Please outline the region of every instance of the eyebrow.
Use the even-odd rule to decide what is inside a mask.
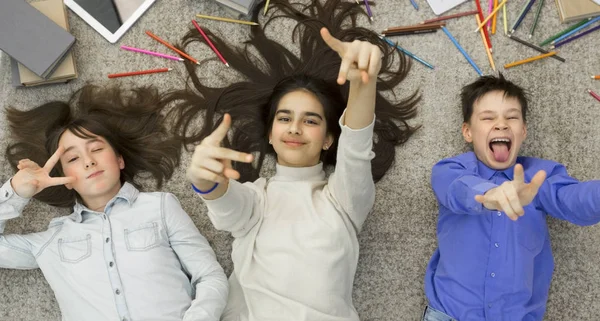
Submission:
[[[88,145],[97,142],[104,143],[103,141],[97,138],[91,138],[86,141],[86,145]],[[64,152],[65,153],[75,148],[75,146],[71,146],[67,148],[66,148]]]
[[[323,120],[323,118],[320,114],[313,112],[304,112],[304,115],[307,116],[313,116],[318,118],[321,120]],[[285,109],[281,109],[276,112],[276,115],[281,113],[288,114],[292,114],[292,111]]]

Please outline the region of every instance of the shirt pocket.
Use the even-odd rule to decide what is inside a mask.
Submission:
[[[138,226],[133,228],[129,228],[124,230],[125,240],[126,246],[129,251],[146,251],[155,247],[159,245],[159,237],[158,224],[155,222],[150,222]]]
[[[77,263],[91,256],[92,249],[91,246],[91,236],[92,235],[88,234],[84,236],[77,238],[59,238],[58,243],[58,248],[61,260],[61,261],[71,263]]]
[[[535,253],[539,253],[546,239],[546,222],[544,217],[536,211],[525,209],[525,215],[517,220],[516,222],[509,222],[517,225],[516,231],[517,233],[517,239],[520,244],[527,249]]]

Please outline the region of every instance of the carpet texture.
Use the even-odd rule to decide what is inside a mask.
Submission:
[[[404,97],[417,89],[422,95],[418,118],[413,122],[423,126],[405,145],[398,148],[394,165],[377,185],[376,204],[359,237],[361,252],[354,288],[354,302],[362,320],[418,320],[425,304],[423,278],[426,266],[436,246],[437,205],[430,187],[430,168],[439,160],[468,150],[460,133],[461,119],[458,94],[461,87],[477,78],[476,73],[443,33],[399,37],[400,45],[436,66],[432,71],[417,62],[397,93]],[[555,160],[566,165],[571,175],[582,180],[599,178],[600,128],[596,122],[600,117],[600,103],[587,94],[586,87],[600,92],[600,81],[592,81],[589,75],[600,74],[600,33],[594,33],[561,48],[560,55],[566,59],[565,64],[550,58],[503,71],[505,76],[531,92],[531,111],[528,116],[529,134],[521,154]],[[70,31],[78,39],[73,49],[80,77],[71,83],[34,88],[15,89],[10,84],[10,62],[4,53],[0,58],[0,105],[28,109],[50,100],[64,100],[84,84],[118,84],[125,86],[155,85],[164,90],[184,87],[186,76],[182,63],[119,50],[120,44],[168,53],[167,49],[144,34],[146,29],[173,43],[179,40],[190,27],[195,13],[224,16],[225,12],[213,1],[183,0],[158,0],[117,44],[110,44],[76,15],[69,11]],[[548,220],[556,266],[545,320],[600,320],[600,226],[579,227],[551,218]],[[60,320],[60,313],[52,291],[39,270],[27,271],[0,269],[0,321]],[[184,177],[190,154],[185,153],[181,167],[163,189],[175,194],[201,231],[211,243],[228,274],[233,270],[230,258],[231,236],[214,230],[206,215],[206,208],[192,192]],[[360,25],[379,31],[390,26],[413,24],[435,17],[425,0],[416,0],[421,9],[417,12],[407,0],[375,0],[372,6],[374,23],[361,16]],[[486,74],[492,73],[479,34],[474,32],[475,18],[470,16],[448,21],[447,27]],[[33,201],[26,207],[23,217],[9,222],[5,233],[26,233],[44,230],[52,217],[68,213]],[[504,37],[500,19],[498,32],[492,37],[496,66],[537,55],[535,51]],[[567,27],[560,23],[554,1],[545,1],[540,21],[532,41],[537,43]],[[203,20],[201,25],[225,36],[232,42],[240,42],[247,38],[248,26]],[[219,84],[237,75],[216,61],[197,73]],[[108,73],[164,67],[174,67],[170,73],[107,80]],[[197,59],[211,59],[215,56],[208,46],[196,44],[188,52]],[[290,25],[280,22],[275,36],[292,48]],[[526,1],[508,1],[509,25],[515,20]],[[533,9],[515,34],[526,40],[535,15]],[[4,152],[9,136],[6,120],[3,114],[0,118],[0,151]],[[3,182],[11,177],[12,173],[3,155],[0,159],[0,177]],[[475,9],[472,0],[448,12],[455,13]]]

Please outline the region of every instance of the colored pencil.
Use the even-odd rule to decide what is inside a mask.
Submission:
[[[204,15],[200,14],[196,14],[196,17],[206,19],[215,20],[225,22],[238,23],[240,24],[251,25],[255,26],[260,24],[250,21],[239,20],[226,18],[214,16]]]
[[[483,76],[483,74],[479,68],[467,53],[460,45],[458,42],[448,30],[444,27],[441,28],[444,32],[453,43],[456,47],[463,55],[465,58],[471,65],[480,76]]]
[[[514,33],[524,19],[524,18],[533,5],[533,3],[536,1],[534,0],[529,0],[529,1],[522,10],[518,17],[518,18],[513,25],[511,29],[510,33]]]
[[[494,0],[488,0],[488,15],[491,16],[494,9],[494,4],[493,6]],[[491,31],[492,21],[490,20],[488,20],[487,25],[488,30]]]
[[[576,24],[567,28],[560,32],[548,38],[539,44],[540,46],[544,46],[552,42],[552,41],[578,27],[581,26],[590,20],[591,20],[591,18],[587,18],[580,21]]]
[[[473,11],[468,11],[451,15],[443,16],[442,16],[424,21],[419,24],[430,24],[436,22],[447,20],[460,17],[477,14],[479,12],[476,10],[471,10]]]
[[[411,2],[411,3],[416,10],[419,10],[419,8],[416,2],[414,1],[416,0],[410,0]]]
[[[193,24],[206,41],[211,48],[222,62],[228,67],[229,67],[229,64],[227,62],[211,41],[198,24],[195,20],[191,20]]]
[[[582,37],[588,34],[600,29],[600,25],[599,25],[595,27],[587,30],[588,31],[583,32],[572,37],[568,38],[556,43],[552,46],[551,47],[552,49],[560,47],[572,41]]]
[[[156,73],[167,72],[172,70],[172,68],[163,68],[159,69],[145,70],[140,71],[130,72],[111,74],[108,75],[108,78],[112,78],[123,77],[139,75]]]
[[[482,22],[484,19],[483,11],[482,11],[481,7],[480,0],[475,0],[475,1],[477,8],[479,17]],[[487,29],[484,29],[484,33],[486,37],[486,40],[490,49],[491,52],[492,50],[492,45],[491,40],[487,31]]]
[[[485,36],[482,29],[479,29],[483,44],[491,66],[493,71],[496,71],[496,69],[494,61],[488,46],[485,40]],[[476,18],[477,24],[480,24],[481,20],[480,21],[479,16],[475,16]]]
[[[508,35],[508,31],[507,14],[506,5],[502,7],[503,9],[503,22],[504,34],[507,35]]]
[[[598,21],[600,21],[600,16],[594,18],[582,25],[568,32],[552,41],[551,43],[554,44],[561,41],[561,40],[565,39],[574,34]]]
[[[434,70],[434,66],[422,59],[407,50],[392,42],[392,41],[385,37],[380,35],[379,37],[385,41],[391,46],[394,47],[401,52],[413,59],[419,62],[427,67]]]
[[[556,54],[556,51],[553,51],[546,54],[544,54],[532,57],[518,61],[513,62],[508,64],[505,64],[504,67],[506,69],[516,66],[528,63],[545,58],[549,57]]]
[[[600,95],[599,95],[591,90],[592,89],[587,89],[588,93],[597,100],[600,101]]]
[[[591,76],[591,78],[596,80],[600,80],[600,75],[594,75],[596,76]]]
[[[368,2],[368,0],[363,0],[365,5],[366,10],[369,18],[372,23],[373,20],[373,16],[370,6]]]
[[[437,23],[424,24],[412,25],[404,26],[390,27],[385,29],[382,33],[394,32],[403,31],[422,30],[429,29],[438,29],[445,25],[447,23],[443,22],[442,22]]]
[[[141,53],[172,60],[181,61],[185,60],[182,58],[168,55],[150,51],[133,47],[125,46],[123,45],[119,48],[129,51]]]
[[[483,27],[496,13],[500,8],[500,7],[504,6],[507,1],[508,0],[504,0],[503,2],[499,4],[497,8],[493,10],[491,14],[482,21],[475,30],[475,32],[479,31],[479,29]],[[481,16],[480,19],[482,19]]]
[[[391,32],[387,32],[383,34],[388,37],[393,36],[398,36],[413,35],[429,33],[433,33],[437,32],[438,29],[426,29],[422,30],[415,30],[407,31]]]
[[[497,18],[498,14],[497,11],[498,4],[498,0],[494,0],[494,12],[495,12],[493,17],[492,24],[492,34],[494,34],[496,33],[497,21],[498,20]]]
[[[146,30],[146,34],[167,47],[172,50],[176,52],[185,58],[197,64],[199,64],[197,60],[191,57],[182,51],[176,48],[164,40],[155,35],[151,32]]]
[[[263,15],[267,15],[266,14],[268,10],[270,0],[266,0],[265,6],[264,7],[264,11]]]
[[[534,22],[530,30],[529,38],[532,38],[535,30],[537,26],[541,12],[544,2],[544,0],[541,0],[538,6],[535,16]]]
[[[519,38],[511,34],[507,35],[510,39],[520,43],[533,49],[541,53],[546,54],[550,52],[546,50],[533,44]],[[557,55],[554,55],[550,57],[553,58],[562,62],[565,62],[565,59]]]

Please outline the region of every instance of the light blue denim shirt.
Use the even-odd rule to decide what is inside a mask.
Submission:
[[[93,212],[78,202],[71,215],[53,219],[46,231],[24,235],[3,235],[6,220],[20,216],[22,210],[29,200],[16,195],[8,180],[0,189],[0,268],[31,269],[40,268],[54,292],[62,313],[62,321],[98,320],[147,320],[160,321],[191,320],[214,321],[218,320],[225,306],[228,294],[228,283],[222,268],[216,260],[213,250],[183,209],[174,195],[166,193],[141,193],[131,184],[125,183],[116,196],[107,203],[104,212]]]

